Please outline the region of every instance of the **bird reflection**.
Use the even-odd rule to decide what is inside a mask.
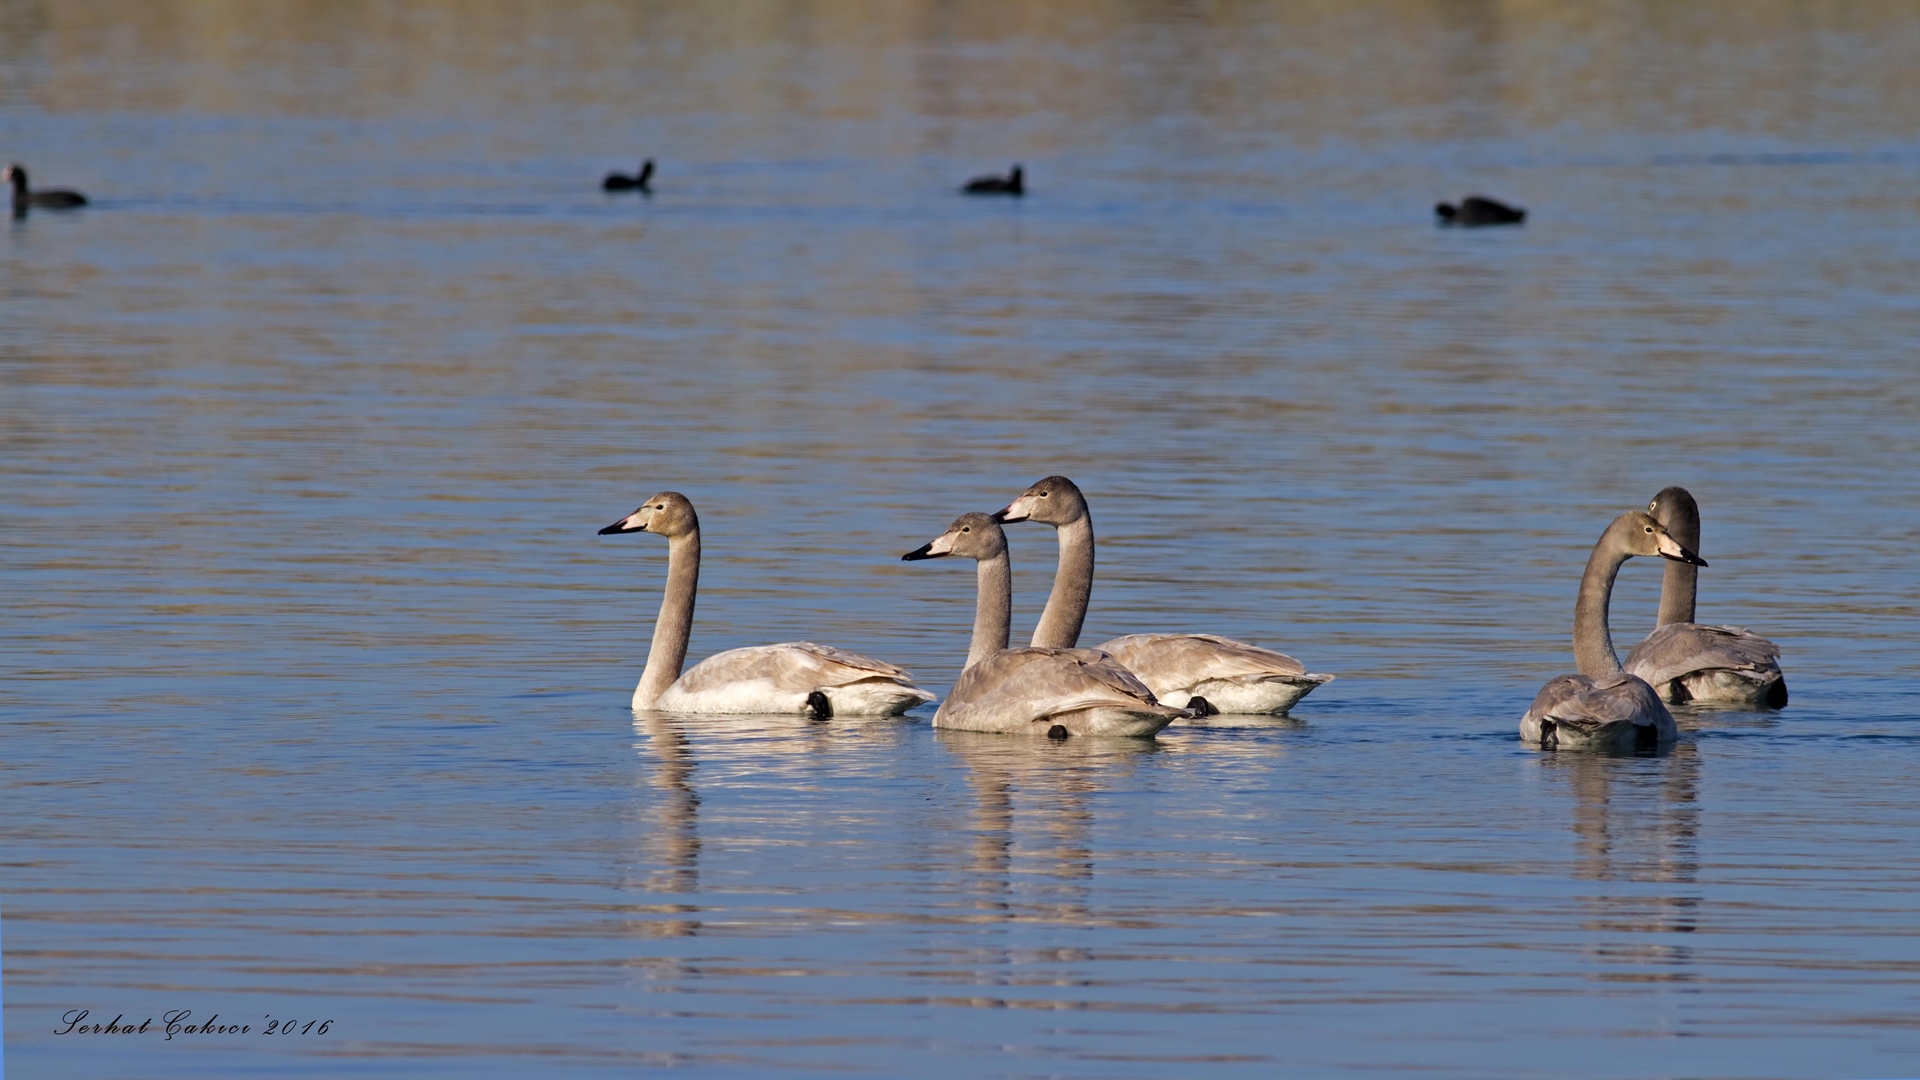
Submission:
[[[660,714],[650,714],[634,719],[635,731],[647,737],[638,745],[643,759],[650,756],[657,761],[653,786],[656,798],[648,813],[648,826],[642,835],[649,870],[636,885],[647,892],[682,897],[696,896],[699,887],[698,860],[700,849],[697,815],[700,799],[693,785],[696,764],[679,720]],[[646,932],[656,936],[683,937],[698,934],[702,924],[695,917],[646,921]],[[651,909],[672,914],[695,915],[700,910],[696,904],[677,903]]]
[[[1069,923],[1091,922],[1088,896],[1095,867],[1091,838],[1094,817],[1090,800],[1102,785],[1114,782],[1116,767],[1158,750],[1156,742],[1142,739],[1075,739],[1063,742],[943,729],[935,733],[941,744],[963,762],[975,803],[969,889],[977,909],[1015,914],[1015,884],[1035,894],[1033,902],[1022,902],[1020,914]],[[1031,878],[1016,882],[1015,854],[1038,861]]]
[[[1654,981],[1692,981],[1693,948],[1656,939],[1621,939],[1616,934],[1690,933],[1696,929],[1699,905],[1698,797],[1701,761],[1696,744],[1688,739],[1656,759],[1567,753],[1543,756],[1543,765],[1566,782],[1574,801],[1573,828],[1576,879],[1598,883],[1630,882],[1668,887],[1615,892],[1600,888],[1587,890],[1580,901],[1588,914],[1582,928],[1602,935],[1598,955],[1612,961],[1660,968],[1634,977]]]

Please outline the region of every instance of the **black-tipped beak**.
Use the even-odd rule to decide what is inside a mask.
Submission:
[[[598,530],[598,535],[620,534],[635,531],[645,531],[644,526],[635,528],[627,528],[624,519]]]
[[[1025,521],[1029,519],[1029,515],[1022,513],[1015,515],[1014,510],[1016,503],[993,513],[990,518],[996,523],[1004,524]]]
[[[1663,557],[1673,560],[1701,567],[1705,567],[1709,565],[1706,561],[1691,551],[1682,547],[1679,555],[1667,555],[1663,553]]]
[[[931,551],[932,541],[922,546],[901,556],[902,561],[919,561],[940,557]]]

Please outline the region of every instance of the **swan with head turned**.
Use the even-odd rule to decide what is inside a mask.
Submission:
[[[1632,510],[1611,522],[1592,550],[1581,581],[1575,607],[1573,642],[1578,674],[1560,675],[1545,684],[1519,723],[1522,741],[1548,749],[1628,750],[1654,748],[1671,742],[1678,734],[1674,719],[1650,684],[1623,669],[1613,649],[1608,626],[1608,611],[1613,584],[1628,557],[1651,556],[1703,566],[1707,565],[1648,514]]]
[[[1165,704],[1185,707],[1198,713],[1281,714],[1333,676],[1308,672],[1302,663],[1283,653],[1217,635],[1182,633],[1152,633],[1121,636],[1097,646],[1133,673]],[[1053,586],[1031,644],[1042,647],[1072,647],[1077,644],[1089,604],[1095,557],[1095,542],[1090,511],[1082,491],[1068,478],[1056,475],[1040,480],[994,517],[1001,522],[1035,521],[1055,527],[1060,558]]]
[[[895,716],[935,696],[911,684],[911,676],[902,668],[847,651],[804,641],[735,649],[713,655],[682,674],[691,631],[701,552],[699,521],[690,500],[677,492],[656,494],[633,513],[598,531],[603,535],[636,532],[659,534],[668,540],[668,578],[646,665],[632,699],[633,709],[716,714],[811,714],[819,716]]]
[[[906,562],[952,556],[977,560],[977,596],[975,622],[966,666],[936,713],[932,724],[942,728],[1065,737],[1073,735],[1150,736],[1187,712],[1160,704],[1148,687],[1109,656],[1097,650],[1066,648],[1007,648],[1011,614],[1011,570],[1004,531],[990,514],[972,513],[961,516],[939,537],[902,557]]]
[[[1665,570],[1656,629],[1629,652],[1624,669],[1646,680],[1667,703],[1729,706],[1739,708],[1782,708],[1788,703],[1788,692],[1778,660],[1780,651],[1776,644],[1743,628],[1694,623],[1698,568],[1686,562],[1669,562]],[[1682,545],[1697,553],[1700,549],[1700,521],[1698,505],[1687,489],[1675,486],[1661,490],[1650,503],[1649,511]]]

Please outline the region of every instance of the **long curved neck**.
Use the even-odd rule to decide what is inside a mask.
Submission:
[[[1622,545],[1616,543],[1611,528],[1595,546],[1584,572],[1576,604],[1573,631],[1573,641],[1577,668],[1581,674],[1591,677],[1620,673],[1623,669],[1613,649],[1608,624],[1610,597],[1617,574],[1629,555]]]
[[[975,622],[966,667],[970,667],[1008,648],[1011,617],[1011,574],[1009,557],[1004,552],[993,558],[979,561],[977,565],[977,597]]]
[[[1052,588],[1031,642],[1034,647],[1051,648],[1072,648],[1076,646],[1089,605],[1095,561],[1095,542],[1090,513],[1056,529],[1059,548],[1059,562]]]
[[[1656,625],[1693,622],[1695,617],[1698,569],[1694,564],[1671,560],[1666,561]],[[1683,511],[1674,514],[1663,523],[1675,540],[1697,555],[1700,551],[1700,523],[1697,513],[1688,514]]]
[[[687,653],[696,597],[701,548],[698,530],[669,540],[668,577],[645,669],[635,693],[634,702],[637,707],[649,707],[678,679]]]

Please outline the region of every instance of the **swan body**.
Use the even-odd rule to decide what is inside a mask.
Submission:
[[[1289,655],[1224,637],[1205,634],[1161,633],[1122,636],[1099,646],[1140,679],[1164,705],[1188,707],[1200,713],[1281,714],[1333,676],[1312,673]],[[1034,646],[1068,648],[1077,645],[1090,600],[1096,547],[1090,512],[1083,493],[1072,480],[1056,474],[1036,483],[993,518],[1005,522],[1030,520],[1055,526],[1060,553],[1054,584],[1032,640]]]
[[[1006,176],[986,175],[976,177],[968,181],[962,188],[963,193],[971,195],[999,195],[1020,196],[1024,195],[1024,175],[1022,166],[1015,164]]]
[[[1557,676],[1544,685],[1522,720],[1520,731],[1523,742],[1558,749],[1592,749],[1622,751],[1653,747],[1672,740],[1678,734],[1671,715],[1649,684],[1637,677],[1623,672],[1593,677],[1577,673]]]
[[[1559,675],[1545,684],[1519,722],[1522,741],[1546,749],[1619,750],[1653,748],[1672,742],[1678,735],[1671,713],[1648,682],[1624,671],[1613,649],[1608,629],[1608,608],[1613,585],[1625,560],[1639,554],[1706,565],[1648,514],[1633,510],[1611,521],[1592,551],[1576,598],[1573,639],[1578,674]]]
[[[811,713],[817,716],[894,716],[935,697],[914,685],[905,669],[844,650],[802,641],[719,652],[681,674],[690,636],[700,557],[700,526],[691,501],[677,492],[662,492],[623,519],[600,530],[601,535],[643,531],[665,535],[669,544],[668,580],[645,669],[632,697],[633,709],[715,714]]]
[[[733,649],[710,656],[681,675],[650,705],[641,704],[637,689],[633,708],[708,714],[799,713],[814,711],[807,699],[816,692],[824,694],[834,716],[892,716],[934,699],[933,695],[910,684],[911,675],[899,667],[833,647],[803,641]]]
[[[1184,708],[1197,696],[1221,714],[1280,714],[1334,676],[1307,672],[1303,664],[1288,655],[1216,635],[1167,633],[1125,635],[1097,646],[1150,687],[1161,704]]]
[[[1159,703],[1149,688],[1111,657],[1099,650],[1064,648],[1007,648],[1011,611],[1011,571],[1004,531],[990,514],[970,513],[956,520],[943,535],[902,557],[909,561],[955,556],[977,559],[977,599],[974,631],[966,667],[933,718],[935,728],[1052,736],[1151,736],[1187,712]]]
[[[1694,623],[1698,570],[1693,564],[1669,563],[1664,576],[1658,620],[1660,625],[1627,655],[1624,668],[1649,682],[1666,703],[1727,706],[1740,708],[1785,707],[1789,693],[1778,662],[1780,651],[1776,644],[1743,628]],[[1683,487],[1664,488],[1649,504],[1649,513],[1672,533],[1681,544],[1698,552],[1700,524],[1697,502]]]

